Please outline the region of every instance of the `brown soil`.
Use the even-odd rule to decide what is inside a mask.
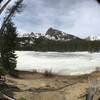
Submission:
[[[7,83],[9,86],[13,86],[17,87],[17,91],[16,89],[11,91],[13,91],[13,96],[18,100],[24,100],[20,98],[25,98],[25,100],[80,100],[85,100],[85,95],[88,88],[96,82],[96,80],[100,80],[100,72],[95,72],[91,74],[87,75],[77,76],[57,76],[57,75],[50,77],[44,77],[43,74],[28,72],[20,72],[20,78],[14,78],[10,76],[7,76]],[[100,94],[96,96],[95,96],[94,100],[98,100]]]

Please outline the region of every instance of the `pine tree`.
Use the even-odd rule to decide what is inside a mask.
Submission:
[[[18,13],[22,11],[23,3],[22,5],[23,0],[16,0],[15,4],[12,6],[8,8],[6,17],[5,18],[1,26],[0,31],[0,45],[1,61],[2,65],[4,69],[7,69],[5,70],[9,72],[8,73],[12,75],[16,75],[15,66],[16,68],[16,60],[15,49],[17,42],[16,40],[17,36],[16,27],[15,27],[13,22],[12,21],[12,17],[13,17],[17,16],[15,15],[18,11]],[[11,0],[8,0],[2,7],[0,10],[0,14],[2,13]]]
[[[3,67],[7,70],[9,74],[14,74],[15,73],[16,63],[16,57],[15,50],[17,43],[17,36],[16,27],[15,27],[13,22],[10,20],[9,21],[6,25],[5,29],[2,36],[2,40],[1,51],[1,60]]]

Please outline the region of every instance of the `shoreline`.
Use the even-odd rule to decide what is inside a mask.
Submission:
[[[98,72],[100,71],[100,67],[96,67],[98,68],[95,68],[95,70],[85,73],[79,73],[73,74],[75,73],[71,74],[64,74],[56,73],[51,70],[49,70],[39,71],[36,69],[22,70],[15,69],[20,73],[35,73],[44,74],[45,72],[46,71],[50,72],[50,73],[55,75],[58,76],[80,76],[89,75],[93,73]]]

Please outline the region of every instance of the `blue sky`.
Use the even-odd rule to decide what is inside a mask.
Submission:
[[[97,0],[24,0],[25,7],[22,13],[17,15],[14,19],[14,21],[17,27],[19,32],[21,33],[40,32],[44,34],[50,26],[51,27],[52,27],[63,31],[67,33],[68,33],[81,37],[86,37],[90,35],[95,35],[100,36],[100,5],[95,1]],[[15,0],[11,0],[13,1]]]

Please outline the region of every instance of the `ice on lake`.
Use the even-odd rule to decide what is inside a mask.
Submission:
[[[80,52],[42,52],[26,51],[16,51],[17,57],[18,55],[17,62],[17,69],[20,70],[31,71],[35,69],[36,70],[40,72],[42,72],[46,70],[50,70],[55,73],[61,75],[74,75],[90,73],[94,71],[95,71],[96,67],[100,67],[100,53],[96,53]]]

